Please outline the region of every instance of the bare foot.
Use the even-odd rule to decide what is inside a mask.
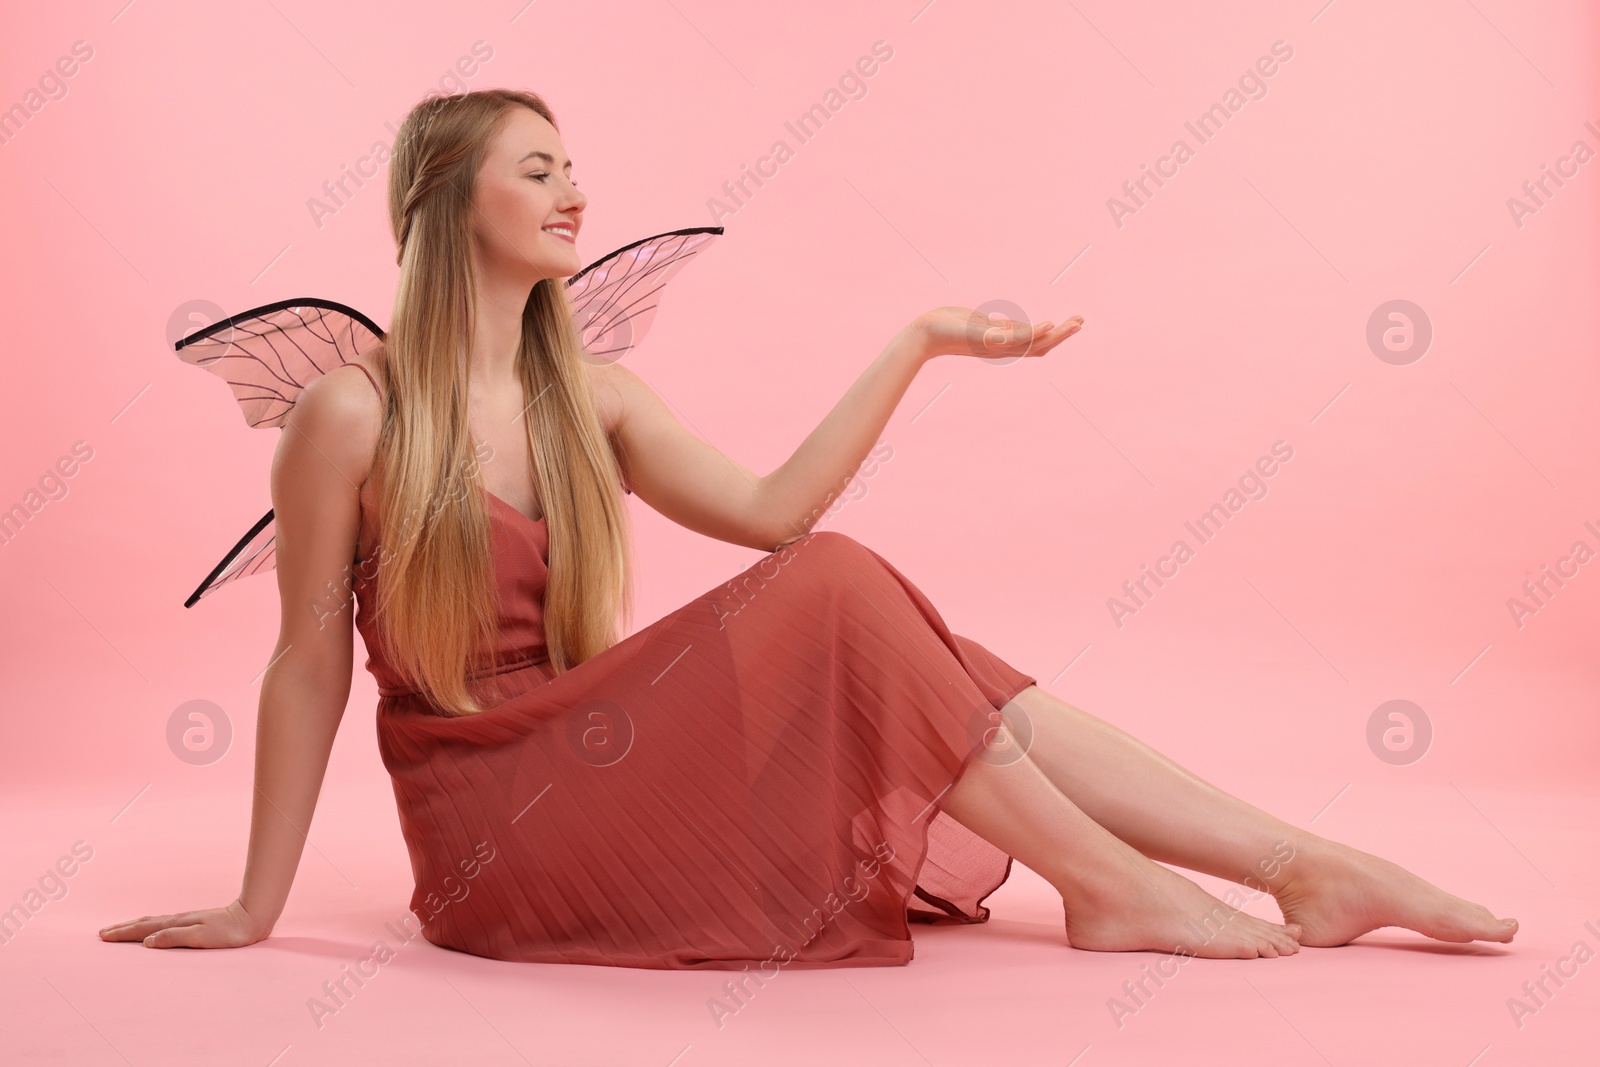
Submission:
[[[1367,932],[1386,926],[1400,926],[1442,941],[1461,943],[1477,940],[1510,942],[1519,928],[1516,919],[1499,919],[1482,906],[1451,895],[1387,860],[1333,841],[1320,839],[1297,849],[1294,858],[1283,867],[1283,880],[1272,888],[1286,922],[1301,926],[1300,944],[1321,948],[1342,945]]]
[[[1262,920],[1231,908],[1187,878],[1151,860],[1119,841],[1118,845],[1127,862],[1071,887],[1063,894],[1068,941],[1075,948],[1102,951],[1161,951],[1210,958],[1270,958],[1297,952],[1300,928],[1293,923],[1282,925]]]

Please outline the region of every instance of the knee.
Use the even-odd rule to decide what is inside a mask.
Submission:
[[[808,536],[801,539],[799,543],[804,544],[837,546],[860,545],[855,539],[844,533],[835,530],[825,529],[810,532]]]
[[[849,535],[831,530],[814,532],[795,542],[779,553],[779,569],[805,573],[807,581],[859,591],[861,582],[869,572],[880,568],[881,560],[871,549]],[[785,558],[783,553],[794,553]]]
[[[794,552],[798,558],[808,559],[825,567],[842,564],[848,560],[871,554],[869,549],[851,536],[834,530],[822,530],[813,532],[789,545],[788,550]]]

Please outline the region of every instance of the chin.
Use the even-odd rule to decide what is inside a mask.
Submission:
[[[563,277],[569,277],[577,273],[583,266],[582,259],[575,246],[571,251],[570,256],[566,257],[562,263],[554,267],[552,271],[552,276]]]
[[[571,256],[543,257],[530,264],[534,282],[547,278],[569,278],[583,268],[580,258],[575,252]]]

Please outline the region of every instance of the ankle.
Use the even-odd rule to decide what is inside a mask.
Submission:
[[[1291,882],[1303,881],[1321,862],[1331,843],[1313,834],[1291,828],[1260,851],[1260,856],[1239,880],[1249,889],[1276,895]]]
[[[1113,906],[1125,902],[1141,882],[1141,867],[1153,862],[1131,849],[1126,856],[1110,855],[1094,857],[1078,856],[1076,862],[1063,864],[1059,870],[1041,873],[1066,903],[1096,909]]]

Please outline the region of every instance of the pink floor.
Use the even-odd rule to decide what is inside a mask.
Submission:
[[[95,849],[58,899],[44,905],[0,951],[4,1063],[143,1064],[808,1064],[812,1063],[1081,1065],[1137,1063],[1410,1064],[1592,1064],[1600,1007],[1600,968],[1583,963],[1600,942],[1600,864],[1595,849],[1600,800],[1596,796],[1361,783],[1316,794],[1305,781],[1257,787],[1251,797],[1294,821],[1400,861],[1433,881],[1522,921],[1514,945],[1445,946],[1399,930],[1378,931],[1343,949],[1308,950],[1276,961],[1190,961],[1137,1003],[1123,984],[1176,968],[1170,956],[1093,953],[1064,947],[1059,902],[1044,881],[1022,866],[990,901],[995,915],[986,927],[914,928],[918,956],[908,967],[778,973],[717,1026],[710,1009],[734,974],[501,963],[398,939],[388,925],[405,915],[410,878],[389,797],[369,782],[323,796],[328,818],[314,831],[289,908],[270,940],[236,952],[159,951],[98,941],[94,930],[129,911],[126,901],[220,903],[236,891],[239,797],[140,798],[110,822],[122,805],[6,806],[11,812],[1,860],[15,894],[22,876],[82,838]],[[317,1021],[309,1004],[382,941],[396,952],[335,1011]],[[229,842],[196,875],[194,841]],[[1542,980],[1551,994],[1530,1000],[1522,984]],[[1113,1014],[1112,998],[1138,1011]],[[1514,999],[1538,1010],[1513,1015]],[[1273,916],[1270,902],[1246,910]]]

